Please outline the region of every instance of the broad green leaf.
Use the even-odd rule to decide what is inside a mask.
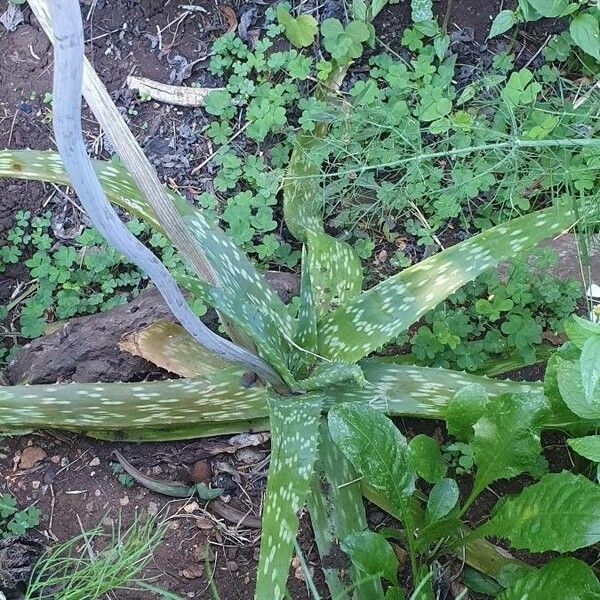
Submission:
[[[580,363],[581,377],[584,391],[587,399],[590,400],[592,397],[600,379],[600,336],[595,336],[588,339],[583,346],[580,359]]]
[[[409,445],[409,458],[418,476],[430,483],[436,483],[443,479],[447,470],[447,465],[442,456],[438,443],[432,438],[423,434],[419,434],[410,440]]]
[[[407,503],[414,490],[416,477],[408,456],[408,446],[405,438],[390,420],[377,411],[367,406],[355,403],[347,403],[334,405],[329,411],[328,420],[330,432],[334,441],[346,457],[354,466],[368,484],[376,490],[387,494],[392,505],[400,512],[404,512]]]
[[[486,412],[474,425],[474,436],[471,444],[477,469],[473,492],[476,496],[491,483],[498,480],[514,477],[531,469],[535,464],[542,450],[540,440],[539,425],[542,414],[547,407],[543,396],[527,395],[505,395],[491,401],[486,407]]]
[[[566,557],[553,559],[539,569],[527,572],[516,581],[506,590],[498,596],[496,600],[522,600],[526,599],[533,600],[539,599],[566,600],[592,600],[600,598],[600,584],[592,568],[582,561],[572,557]]]
[[[591,14],[582,12],[574,16],[570,24],[569,31],[573,40],[583,51],[592,56],[598,61],[600,61],[600,27],[598,17]]]
[[[600,435],[592,435],[579,438],[572,438],[567,440],[568,445],[576,452],[580,455],[589,460],[600,463]]]
[[[577,415],[569,408],[562,395],[559,387],[558,378],[558,370],[560,361],[565,361],[573,363],[576,369],[580,371],[579,365],[580,351],[574,342],[568,342],[564,344],[549,357],[546,367],[543,384],[544,390],[544,394],[548,401],[552,412],[553,419],[561,429],[569,431],[572,435],[581,435],[593,429],[595,421],[586,421]]]
[[[255,593],[255,600],[273,599],[278,600],[284,598],[289,570],[299,523],[298,511],[304,506],[317,453],[319,424],[322,401],[319,396],[294,400],[273,397],[269,398],[271,426],[271,459],[264,502],[259,564]]]
[[[428,523],[434,522],[447,516],[457,504],[459,499],[459,489],[455,480],[448,478],[444,478],[433,486],[428,498],[426,509],[426,519]]]
[[[517,17],[514,11],[505,9],[499,12],[494,19],[489,33],[488,38],[492,38],[504,33],[510,29],[518,22]]]
[[[390,586],[386,591],[384,600],[405,600],[406,597],[402,589],[394,586]]]
[[[528,3],[540,14],[545,17],[559,17],[566,13],[569,5],[569,0],[527,0]]]
[[[326,419],[322,418],[320,427],[319,448],[307,504],[325,578],[332,598],[344,598],[348,588],[353,587],[353,600],[374,600],[383,594],[380,580],[376,578],[367,578],[345,557],[339,551],[339,541],[351,534],[363,531],[368,528],[362,495],[362,488],[360,480],[354,468],[338,448],[331,438]]]
[[[292,17],[285,6],[279,5],[276,12],[279,24],[283,27],[285,35],[295,48],[300,48],[310,46],[314,41],[318,28],[318,24],[315,18],[311,15],[305,14],[301,15],[296,18]]]
[[[557,356],[555,360],[558,387],[563,400],[570,410],[581,417],[587,419],[596,419],[600,418],[600,390],[597,386],[591,397],[586,395],[584,386],[581,375],[581,368],[578,362],[565,360]]]
[[[350,534],[341,540],[341,548],[350,558],[355,566],[361,571],[368,575],[382,576],[389,582],[397,584],[398,580],[397,576],[398,562],[392,547],[386,539],[380,534],[370,531],[364,531]]]
[[[191,335],[180,325],[171,321],[159,320],[139,331],[133,332],[125,336],[118,344],[120,349],[135,356],[139,356],[172,373],[185,377],[201,377],[230,366],[213,354],[207,351],[195,341]]]
[[[575,314],[565,322],[565,330],[569,338],[578,348],[582,349],[585,342],[591,337],[596,335],[600,335],[600,324],[591,321],[580,317]]]
[[[486,406],[489,401],[488,393],[485,387],[480,384],[473,384],[460,389],[451,399],[446,411],[446,422],[448,433],[461,441],[470,442],[474,435],[473,427],[483,414]]]
[[[487,523],[476,531],[481,535],[491,535],[508,539],[513,548],[529,550],[533,552],[544,552],[548,551],[567,552],[592,545],[600,541],[600,486],[582,476],[563,471],[544,475],[539,482],[524,489],[518,496],[506,499]]]
[[[564,206],[545,209],[497,226],[458,244],[405,270],[370,289],[323,318],[319,333],[319,354],[327,358],[354,362],[394,339],[430,310],[462,286],[507,258],[535,245],[542,240],[557,234],[571,225],[576,217],[574,211]]]
[[[434,18],[433,11],[433,0],[411,0],[411,14],[413,22],[418,23],[430,20]]]
[[[274,291],[268,286],[243,252],[213,223],[200,211],[191,206],[181,196],[167,188],[166,193],[173,201],[182,218],[198,241],[218,280],[218,286],[207,288],[206,295],[213,306],[223,313],[240,329],[253,340],[260,355],[271,364],[290,385],[296,384],[286,364],[290,346],[288,340],[293,336],[293,322],[286,307]],[[93,161],[93,165],[108,199],[130,213],[148,222],[156,231],[163,232],[142,195],[125,169],[112,162]],[[32,151],[0,151],[0,178],[7,177],[45,181],[66,185],[70,183],[57,153]]]

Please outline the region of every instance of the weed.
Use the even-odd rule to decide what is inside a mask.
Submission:
[[[0,538],[6,537],[12,535],[20,535],[26,532],[27,530],[32,529],[39,525],[41,513],[37,507],[32,505],[22,510],[18,508],[17,502],[16,498],[9,494],[0,494]]]

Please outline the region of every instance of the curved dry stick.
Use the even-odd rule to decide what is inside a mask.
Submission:
[[[155,170],[149,162],[112,101],[106,89],[85,57],[84,60],[83,91],[89,104],[111,143],[159,219],[169,238],[180,252],[190,263],[198,275],[208,283],[218,284],[213,271],[193,236],[168,198],[158,178]],[[54,34],[48,10],[54,0],[30,0],[28,4],[50,39],[54,44]]]
[[[50,7],[55,37],[55,57],[53,91],[53,120],[56,142],[66,170],[77,193],[92,222],[109,243],[140,268],[149,276],[182,326],[190,333],[199,344],[225,360],[238,364],[253,371],[265,380],[281,386],[281,380],[277,374],[264,360],[214,333],[193,313],[167,269],[155,255],[130,233],[106,198],[88,158],[84,144],[81,123],[81,97],[84,49],[79,3],[75,0],[51,0]]]

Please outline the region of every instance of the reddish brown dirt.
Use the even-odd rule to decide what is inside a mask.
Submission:
[[[111,469],[112,452],[117,449],[146,473],[168,480],[183,478],[209,441],[137,445],[100,442],[74,435],[56,432],[41,432],[20,437],[0,439],[0,493],[12,492],[23,506],[35,503],[44,514],[40,529],[50,541],[63,541],[108,519],[115,523],[121,514],[124,524],[130,523],[136,514],[155,513],[174,515],[162,544],[158,547],[146,573],[158,585],[173,591],[185,598],[212,599],[209,585],[211,573],[222,600],[251,600],[258,548],[258,532],[213,519],[200,507],[187,514],[184,501],[173,501],[137,486],[128,489],[118,482]],[[140,106],[124,86],[127,75],[133,73],[167,83],[178,54],[192,61],[206,54],[213,38],[228,27],[214,4],[203,2],[204,12],[197,12],[177,25],[180,8],[171,0],[100,0],[95,4],[85,0],[81,5],[87,24],[88,54],[100,76],[131,121],[132,128],[140,137],[156,135],[168,140],[183,112],[151,102]],[[44,94],[51,90],[51,50],[47,39],[26,7],[25,20],[14,32],[0,32],[0,147],[46,149],[54,147]],[[247,464],[237,455],[220,455],[209,458],[212,473],[225,461],[233,472],[242,475],[237,485],[229,472],[221,472],[212,480],[227,487],[232,504],[257,516],[260,510],[267,447],[254,449],[255,462]],[[35,183],[0,181],[0,245],[16,211],[23,209],[35,212],[49,199],[53,188]],[[455,0],[449,15],[448,30],[472,27],[477,41],[482,42],[501,1]],[[378,33],[390,46],[398,46],[402,30],[410,20],[407,0],[384,9],[376,24]],[[325,593],[308,524],[304,518],[301,538],[302,546],[324,598]],[[20,454],[28,445],[43,449],[48,457],[28,470],[18,467]],[[0,276],[0,301],[5,299],[23,274],[17,267]],[[299,572],[291,569],[290,592],[292,600],[310,598],[305,584],[298,578]],[[90,117],[85,122],[90,147],[98,138],[98,128]],[[140,600],[149,597],[147,592],[118,593],[118,599]],[[411,420],[402,424],[414,432],[434,430]],[[162,31],[163,54],[152,47],[158,26]],[[208,542],[211,551],[210,574],[206,570],[202,556]],[[436,3],[436,12],[443,18],[447,10],[446,0]],[[202,81],[201,63],[188,81]],[[6,9],[8,0],[0,0],[0,14]],[[381,521],[382,514],[374,511],[369,517]],[[204,148],[198,147],[194,152],[203,156]],[[127,113],[128,107],[138,111],[137,115]],[[106,157],[100,147],[93,147]]]

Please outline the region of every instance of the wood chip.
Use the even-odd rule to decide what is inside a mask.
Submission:
[[[139,92],[142,94],[150,96],[153,100],[179,106],[190,107],[196,107],[203,106],[206,95],[211,92],[217,90],[221,90],[224,88],[203,88],[175,86],[161,83],[145,78],[130,76],[127,79],[127,86],[131,89]]]

